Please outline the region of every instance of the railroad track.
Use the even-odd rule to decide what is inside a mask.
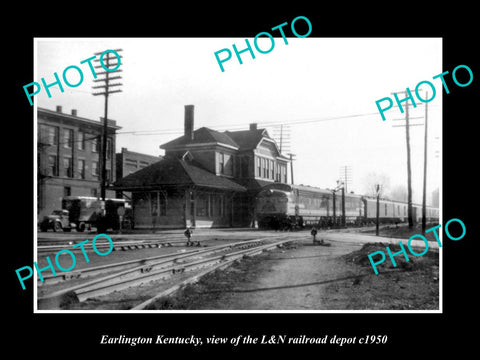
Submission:
[[[146,248],[158,248],[162,247],[185,246],[186,240],[184,236],[170,236],[166,239],[157,240],[151,239],[126,240],[113,238],[113,251],[122,251]],[[74,251],[82,251],[81,247],[72,248],[70,247],[81,242],[77,240],[61,240],[61,243],[57,242],[52,244],[53,243],[48,242],[44,245],[37,245],[37,254],[45,255],[46,254],[54,253],[67,247],[70,246],[69,250]],[[197,246],[211,239],[211,237],[204,235],[196,236],[192,239],[193,246]],[[99,250],[111,249],[111,243],[96,243],[95,247]],[[89,241],[82,246],[87,251],[93,251],[92,242]]]
[[[145,310],[152,304],[159,299],[171,296],[185,285],[197,282],[201,278],[206,275],[216,270],[226,268],[231,265],[238,260],[238,253],[223,262],[218,263],[186,279],[163,291],[151,298],[135,306],[130,310]],[[252,256],[275,248],[280,247],[286,243],[290,243],[298,240],[288,239],[265,245],[259,247],[250,251],[246,251],[246,253],[240,256]]]
[[[113,241],[113,251],[127,250],[131,250],[145,248],[167,247],[174,246],[182,246],[186,244],[186,240],[135,240],[133,241]],[[53,253],[66,248],[66,244],[60,245],[41,245],[37,246],[37,254],[46,254]],[[110,243],[106,244],[96,244],[97,250],[110,249],[111,245]],[[84,244],[83,247],[86,251],[93,251],[92,243],[90,242]],[[81,251],[81,247],[74,248],[69,248],[69,250],[74,251]],[[194,241],[194,243],[199,243],[199,241]],[[74,243],[67,245],[76,245]]]
[[[89,268],[73,272],[60,273],[55,277],[45,277],[44,285],[38,288],[48,287],[48,285],[59,281],[68,281],[74,279],[86,279],[86,281],[76,285],[53,292],[38,298],[38,309],[44,309],[61,308],[62,304],[72,302],[81,302],[89,299],[153,281],[171,278],[177,274],[181,274],[190,271],[197,271],[207,268],[215,269],[218,267],[227,266],[244,256],[251,256],[281,246],[287,242],[293,241],[287,233],[282,240],[274,241],[269,237],[214,246],[204,249],[196,248],[181,254],[168,254],[141,259]],[[95,275],[99,277],[88,280]],[[223,254],[217,255],[220,251]]]

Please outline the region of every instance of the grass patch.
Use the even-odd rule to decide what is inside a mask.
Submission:
[[[370,243],[364,245],[361,249],[342,256],[341,260],[348,264],[354,272],[364,274],[354,281],[333,284],[326,289],[329,296],[333,297],[336,301],[337,306],[347,309],[392,310],[437,310],[439,306],[439,254],[437,249],[429,249],[427,253],[420,257],[413,256],[407,251],[409,259],[408,263],[402,254],[395,256],[396,268],[392,263],[386,250],[387,245],[393,253],[402,250],[398,244]],[[377,251],[383,251],[386,256],[385,262],[376,266],[379,274],[375,274],[368,258],[368,254]],[[423,252],[420,248],[417,252]]]
[[[418,270],[439,265],[439,255],[438,250],[429,248],[425,255],[418,257],[411,254],[405,245],[404,247],[407,253],[408,258],[408,262],[403,254],[399,254],[394,257],[397,266],[394,266],[387,252],[386,247],[388,246],[392,254],[400,251],[401,247],[397,244],[375,243],[369,243],[363,245],[361,249],[342,256],[345,261],[362,267],[368,267],[373,269],[370,261],[368,255],[377,251],[382,251],[385,255],[385,260],[382,264],[376,265],[378,271],[381,272],[381,269],[390,269],[395,267],[409,271]],[[417,253],[422,253],[425,249],[412,247]],[[380,255],[372,259],[376,262]]]
[[[397,226],[393,225],[387,226],[379,229],[379,236],[383,237],[398,238],[407,239],[412,236],[416,234],[421,234],[425,236],[422,230],[422,224],[417,224],[410,228],[406,225]],[[437,223],[430,223],[426,225],[426,229],[429,229],[439,224]],[[375,234],[375,229],[372,230],[364,231],[364,233]],[[434,236],[435,235],[431,234],[432,238],[432,242],[434,240]]]

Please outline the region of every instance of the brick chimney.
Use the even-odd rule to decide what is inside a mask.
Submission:
[[[58,105],[56,107],[56,112],[62,113],[62,106]]]
[[[72,109],[71,112],[72,117],[73,116],[77,116],[77,109]]]
[[[191,141],[194,139],[194,105],[185,105],[185,112],[184,133],[186,140]]]
[[[250,126],[250,130],[257,130],[257,123],[251,123]]]

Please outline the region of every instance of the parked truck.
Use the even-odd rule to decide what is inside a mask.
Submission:
[[[122,228],[133,228],[131,207],[127,201],[123,199],[107,199],[103,201],[94,197],[76,196],[69,196],[62,199],[62,210],[53,210],[52,215],[45,216],[40,225],[41,231],[47,231],[52,228],[55,231],[70,231],[75,228],[78,232],[82,232],[92,227],[96,228],[98,232],[104,232],[108,229],[118,230],[122,224]]]

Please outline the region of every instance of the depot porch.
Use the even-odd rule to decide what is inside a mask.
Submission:
[[[134,223],[136,229],[184,228],[186,227],[201,228],[246,226],[248,219],[246,196],[233,192],[226,192],[213,189],[188,187],[186,188],[165,188],[148,191],[133,191],[132,196],[132,204],[134,211]]]

